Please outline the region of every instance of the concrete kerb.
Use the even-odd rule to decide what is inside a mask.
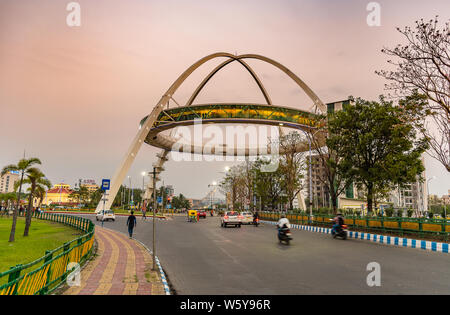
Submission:
[[[413,239],[391,236],[369,233],[361,232],[349,231],[348,236],[350,238],[375,242],[382,244],[389,245],[399,246],[432,251],[436,252],[449,253],[449,248],[450,244],[446,243],[441,243],[437,242]],[[322,227],[302,225],[295,224],[291,224],[291,228],[301,230],[322,233],[331,234],[331,229]],[[262,220],[260,221],[268,224],[275,225],[278,222],[271,221]]]

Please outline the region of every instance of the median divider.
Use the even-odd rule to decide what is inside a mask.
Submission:
[[[52,250],[46,251],[45,255],[34,261],[27,264],[14,266],[7,271],[0,273],[0,295],[41,295],[50,294],[62,284],[72,272],[76,270],[78,266],[84,264],[91,255],[94,241],[95,225],[91,220],[71,215],[51,213],[35,213],[34,218],[60,223],[77,229],[83,232],[83,235]],[[72,268],[67,268],[70,263]]]
[[[361,240],[365,240],[387,245],[391,245],[404,247],[415,248],[424,250],[428,250],[436,252],[449,253],[449,243],[444,243],[399,237],[376,234],[363,232],[349,231],[348,234],[348,238],[352,238]],[[327,234],[331,234],[331,228],[307,225],[291,224],[291,228],[301,230],[322,233]],[[277,222],[273,221],[262,220],[261,222],[273,225],[277,225]]]

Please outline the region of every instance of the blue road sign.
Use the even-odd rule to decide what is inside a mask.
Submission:
[[[102,179],[102,187],[101,187],[103,191],[110,190],[110,179]]]
[[[162,203],[162,197],[160,196],[157,197],[157,202],[160,203]]]

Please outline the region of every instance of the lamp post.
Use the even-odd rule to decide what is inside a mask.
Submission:
[[[431,209],[430,205],[430,201],[429,196],[430,196],[429,187],[429,181],[437,178],[435,177],[437,176],[433,176],[427,180],[427,209],[428,213],[429,213]]]
[[[208,184],[208,188],[210,188],[212,185],[213,189],[210,194],[210,201],[211,211],[213,208],[213,198],[214,190],[215,188],[213,187],[217,186],[217,182],[215,181],[213,181],[212,184]]]
[[[232,169],[228,166],[225,166],[224,171],[218,173],[226,174],[225,175]],[[228,197],[226,194],[225,198],[226,197],[227,210],[229,210],[228,203]],[[231,199],[233,200],[233,196]]]
[[[141,204],[141,208],[143,208],[144,204],[145,188],[145,177],[147,173],[145,171],[141,173],[143,181],[142,179],[142,187]]]
[[[312,202],[313,196],[312,189],[313,191],[312,180],[312,153],[311,142],[311,138],[315,136],[320,130],[318,130],[312,134],[311,135],[306,132],[305,133],[307,137],[309,146],[309,188],[310,186],[309,193],[309,202],[310,214],[310,218],[312,218]]]
[[[158,167],[154,167],[152,172],[149,173],[149,175],[153,175],[153,249],[152,253],[153,265],[152,270],[156,271],[157,270],[155,257],[156,258],[156,230],[156,214],[155,216],[157,203],[156,196],[156,175],[160,173],[161,172],[157,171]]]
[[[128,205],[132,204],[131,203],[131,176],[128,176],[129,182],[129,188],[128,197],[129,197],[128,201]]]

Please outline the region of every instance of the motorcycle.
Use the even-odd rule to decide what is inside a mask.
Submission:
[[[278,231],[279,231],[278,236],[279,242],[281,243],[285,242],[287,246],[288,245],[292,239],[290,229],[286,227],[282,227],[284,228],[279,228]]]
[[[254,218],[253,221],[253,225],[254,223],[255,227],[258,227],[259,223],[259,218]]]
[[[341,225],[343,226],[339,226],[336,231],[332,230],[333,239],[334,238],[339,237],[343,239],[344,240],[346,240],[348,235],[348,229],[347,225]]]

